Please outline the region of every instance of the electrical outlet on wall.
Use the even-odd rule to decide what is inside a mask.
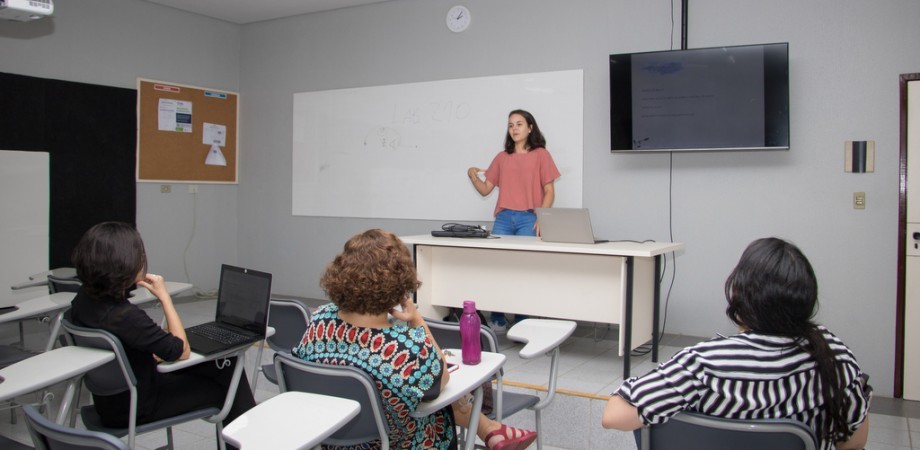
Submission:
[[[853,197],[853,209],[865,209],[866,205],[866,192],[854,192]]]

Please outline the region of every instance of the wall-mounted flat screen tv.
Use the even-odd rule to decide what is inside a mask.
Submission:
[[[610,55],[611,152],[623,152],[742,150],[787,150],[789,146],[789,96],[788,43],[764,44]]]

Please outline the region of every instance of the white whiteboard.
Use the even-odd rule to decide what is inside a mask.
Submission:
[[[8,306],[39,295],[47,294],[47,287],[11,291],[10,286],[28,281],[30,275],[48,270],[49,238],[49,205],[50,199],[49,176],[49,154],[45,152],[21,151],[0,151],[0,208],[3,212],[0,216],[0,306]]]
[[[555,183],[555,206],[580,207],[582,203],[583,145],[583,71],[570,70],[299,93],[293,99],[292,215],[311,216],[414,219],[454,221],[491,221],[498,191],[483,199],[473,188],[466,174],[468,167],[487,168],[495,155],[503,149],[509,111],[521,108],[532,113],[547,141],[547,147],[562,175]]]

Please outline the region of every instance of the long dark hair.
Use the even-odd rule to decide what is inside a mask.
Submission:
[[[817,312],[818,287],[813,269],[806,257],[795,245],[777,238],[764,238],[752,242],[744,251],[739,262],[727,279],[724,287],[728,305],[725,313],[734,323],[757,332],[794,338],[795,345],[800,346],[814,358],[827,420],[818,424],[817,434],[820,439],[835,442],[845,435],[848,424],[844,415],[846,399],[840,370],[833,353],[823,335],[812,320]]]
[[[508,116],[509,118],[513,115],[517,114],[522,116],[524,118],[528,125],[532,127],[531,133],[528,136],[527,141],[528,151],[541,147],[545,148],[546,144],[545,138],[539,128],[533,115],[525,110],[517,109],[510,112]],[[509,132],[506,129],[505,148],[506,153],[513,154],[515,150],[515,144]]]
[[[139,234],[131,225],[120,222],[103,222],[92,227],[84,234],[72,252],[72,260],[82,284],[82,289],[92,296],[125,297],[129,288],[133,285],[139,273],[146,272],[146,256],[143,242]]]

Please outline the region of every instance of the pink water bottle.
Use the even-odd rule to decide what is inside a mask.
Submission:
[[[460,318],[460,328],[462,344],[462,363],[468,365],[475,365],[480,363],[481,359],[481,351],[480,332],[481,322],[476,310],[475,301],[468,300],[463,302],[463,313]]]

